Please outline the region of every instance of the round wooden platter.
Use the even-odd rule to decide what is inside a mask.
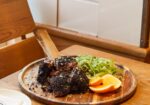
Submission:
[[[44,58],[31,63],[25,67],[23,69],[20,73],[18,77],[19,83],[21,88],[24,93],[30,96],[30,97],[39,101],[46,104],[59,105],[57,104],[64,105],[102,105],[108,105],[117,104],[122,102],[130,98],[134,93],[136,89],[137,83],[137,82],[132,72],[126,67],[121,65],[117,66],[120,67],[124,70],[124,74],[122,82],[122,86],[117,90],[113,92],[109,93],[102,94],[98,94],[88,91],[87,93],[81,94],[70,94],[64,97],[62,97],[58,98],[54,97],[52,93],[44,92],[42,90],[40,86],[40,84],[38,84],[36,80],[39,66],[39,63],[43,61],[44,59]]]

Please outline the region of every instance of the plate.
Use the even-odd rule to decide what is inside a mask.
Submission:
[[[118,65],[118,67],[122,68],[124,72],[123,76],[122,87],[115,91],[110,93],[100,94],[89,92],[82,94],[70,94],[64,97],[62,97],[58,98],[54,97],[52,93],[44,93],[40,87],[40,83],[39,85],[36,80],[38,72],[39,65],[45,58],[38,60],[31,63],[24,68],[23,69],[20,73],[18,77],[19,83],[21,88],[23,92],[35,99],[46,104],[50,104],[55,105],[53,104],[68,105],[106,105],[117,104],[122,102],[128,99],[133,95],[135,91],[137,86],[137,82],[134,75],[130,69],[120,64],[116,64]]]
[[[11,105],[31,105],[31,99],[30,101],[29,97],[22,93],[15,90],[4,89],[0,88],[0,98],[1,96],[0,101],[0,105],[10,105],[11,102]],[[6,101],[8,102],[5,102]]]

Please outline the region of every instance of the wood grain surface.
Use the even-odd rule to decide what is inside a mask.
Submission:
[[[150,28],[149,24],[150,26],[150,4],[149,0],[143,0],[143,10],[142,23],[141,34],[140,47],[143,48],[148,48],[149,46],[149,41],[150,35],[149,34]]]
[[[99,57],[103,57],[107,58],[112,59],[130,68],[136,76],[137,80],[138,80],[136,93],[133,96],[133,97],[126,101],[120,104],[121,105],[149,105],[150,101],[150,82],[149,84],[150,78],[150,65],[146,63],[141,62],[139,61],[124,57],[116,55],[109,53],[104,52],[99,50],[96,50],[89,48],[81,46],[75,45],[76,46],[72,46],[60,52],[63,55],[70,55],[75,54],[73,55],[83,54],[87,54],[94,55]],[[6,77],[2,79],[0,79],[0,84],[1,88],[13,89],[16,90],[21,91],[19,85],[17,75],[18,77],[19,72],[17,72],[13,74]],[[40,102],[35,100],[34,100],[31,96],[32,104],[33,105],[45,105],[41,103]]]
[[[132,45],[119,42],[118,42],[111,40],[100,38],[94,37],[90,35],[86,34],[78,33],[80,32],[71,31],[69,30],[56,27],[47,25],[37,24],[37,27],[42,28],[48,29],[46,30],[53,36],[62,38],[76,42],[88,45],[91,45],[97,47],[103,48],[109,50],[118,52],[126,54],[137,57],[141,58],[145,58],[147,54],[147,49],[142,48],[138,47]]]
[[[29,63],[33,61],[41,58],[44,57],[44,52],[43,52],[41,47],[37,41],[35,37],[34,37],[27,39],[13,45],[7,47],[1,48],[0,49],[0,78],[4,77],[12,73],[17,71],[22,68]]]
[[[39,43],[43,49],[43,50],[48,57],[50,59],[54,59],[58,57],[59,56],[59,52],[54,43],[47,31],[48,30],[42,29],[37,29],[35,32],[35,34],[37,38]]]
[[[116,104],[121,102],[124,101],[132,96],[135,91],[137,84],[136,80],[133,74],[128,68],[121,65],[117,66],[123,68],[124,72],[122,83],[122,87],[115,91],[110,93],[101,94],[97,94],[89,91],[83,94],[70,94],[65,97],[62,97],[58,98],[54,97],[52,93],[44,92],[42,91],[41,86],[37,81],[38,69],[40,64],[43,60],[44,59],[33,62],[24,68],[20,74],[19,75],[19,82],[21,87],[23,91],[31,97],[42,102],[46,104],[56,104],[78,105],[78,104],[85,105],[103,105]]]
[[[11,39],[15,38],[19,36],[24,35],[30,32],[32,32],[35,27],[35,25],[29,9],[27,2],[27,0],[0,0],[0,43],[2,43]]]

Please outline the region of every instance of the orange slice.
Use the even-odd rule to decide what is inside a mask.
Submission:
[[[93,86],[89,87],[93,92],[98,93],[106,93],[114,90],[114,86],[112,85],[103,86],[105,85],[100,85],[98,86]]]
[[[101,85],[93,86],[88,87],[93,91],[97,93],[104,93],[113,91],[117,89],[121,86],[121,81],[117,78],[109,74],[108,74],[102,77],[102,84]]]
[[[103,79],[100,77],[92,77],[94,78],[90,79],[89,84],[90,86],[94,86],[101,85],[103,83]]]

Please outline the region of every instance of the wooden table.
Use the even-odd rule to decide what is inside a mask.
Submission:
[[[99,57],[103,57],[107,58],[112,59],[130,68],[134,73],[135,74],[138,81],[138,87],[136,92],[132,98],[127,101],[121,104],[124,105],[150,105],[150,64],[148,64],[138,61],[128,58],[123,57],[100,51],[84,47],[76,45],[74,45],[62,51],[61,50],[61,55],[72,55],[83,54],[87,54],[94,55]],[[1,88],[5,88],[12,89],[20,91],[19,85],[17,79],[18,73],[20,72],[17,72],[4,78],[0,80],[0,86]],[[35,105],[44,105],[34,100],[32,100],[32,104]]]

